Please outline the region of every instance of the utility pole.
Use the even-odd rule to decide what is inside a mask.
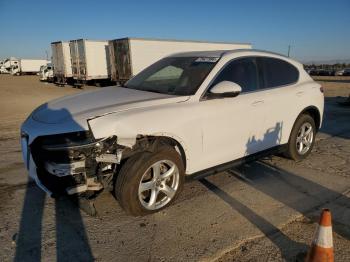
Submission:
[[[47,62],[49,60],[48,57],[48,51],[46,50],[45,49],[46,57]]]
[[[288,45],[288,55],[286,56],[290,57],[290,53],[291,45]]]

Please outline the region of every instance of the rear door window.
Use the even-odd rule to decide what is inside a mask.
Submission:
[[[283,60],[275,58],[265,57],[258,57],[257,60],[260,68],[261,76],[263,79],[264,84],[263,87],[266,88],[272,88],[280,86],[289,85],[297,82],[299,77],[299,73],[298,69],[289,63]]]
[[[227,65],[225,67],[219,74],[215,80],[212,86],[223,81],[230,81],[236,83],[242,87],[242,93],[247,92],[255,91],[259,88],[257,67],[255,58],[251,57],[243,58],[234,60]]]

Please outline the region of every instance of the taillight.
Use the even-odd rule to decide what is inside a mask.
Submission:
[[[319,92],[324,93],[324,89],[321,85],[320,90],[321,91]]]

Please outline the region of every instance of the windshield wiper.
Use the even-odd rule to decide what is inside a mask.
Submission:
[[[141,91],[150,92],[162,94],[170,94],[167,92],[161,91],[153,89],[144,88],[141,86],[139,87],[135,86],[131,86],[123,85],[125,86],[121,86],[127,88]]]
[[[142,91],[150,92],[163,94],[167,94],[169,93],[165,93],[157,90],[149,89],[139,89]]]

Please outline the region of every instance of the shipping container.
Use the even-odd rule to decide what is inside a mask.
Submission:
[[[40,71],[41,66],[47,65],[50,61],[42,59],[20,59],[18,65],[13,67],[11,73],[14,74],[18,75],[31,74],[38,74]]]
[[[73,77],[72,72],[71,58],[70,51],[69,42],[58,41],[58,42],[51,42],[52,56],[53,71],[54,81],[58,84],[63,85],[67,83]]]
[[[108,61],[109,57],[108,45],[108,41],[101,41],[93,40],[80,39],[76,40],[73,40],[69,42],[70,47],[72,66],[72,72],[74,80],[83,83],[92,80],[95,82],[102,82],[109,79],[110,74],[109,63]]]
[[[210,42],[193,41],[171,40],[150,39],[136,38],[123,38],[109,41],[109,51],[110,59],[109,57],[111,72],[111,80],[117,82],[123,83],[141,71],[148,66],[162,58],[174,53],[192,51],[224,50],[241,49],[251,49],[253,45],[245,43]]]

